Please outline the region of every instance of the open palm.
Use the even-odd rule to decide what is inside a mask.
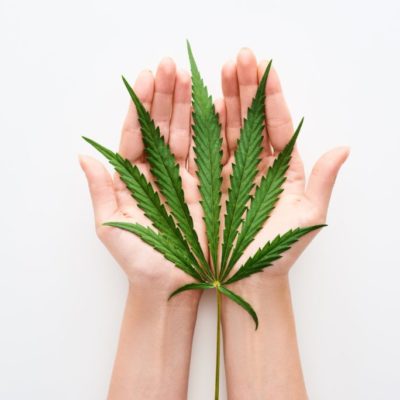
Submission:
[[[178,286],[194,280],[180,270],[176,268],[159,253],[136,236],[121,229],[101,225],[105,222],[110,221],[134,222],[149,226],[150,222],[138,206],[128,190],[117,174],[112,178],[103,165],[95,159],[85,156],[80,159],[81,165],[87,177],[91,194],[95,215],[97,234],[127,274],[130,281],[145,279],[153,284],[159,283],[159,287],[164,287],[169,293]],[[157,125],[179,164],[185,198],[189,208],[199,240],[205,254],[207,254],[207,247],[199,192],[197,186],[197,178],[194,173],[193,151],[189,151],[191,142],[191,86],[190,75],[183,71],[177,71],[174,62],[167,57],[160,64],[154,77],[150,71],[142,71],[133,88]],[[148,180],[152,181],[150,167],[146,161],[136,107],[131,103],[122,131],[119,153],[136,165]]]
[[[103,226],[106,221],[136,222],[145,225],[151,225],[117,174],[112,178],[102,164],[89,157],[81,157],[81,163],[89,183],[95,214],[97,234],[126,272],[131,281],[141,278],[149,278],[152,282],[159,281],[168,291],[189,282],[191,278],[176,268],[161,255],[134,235],[120,229]],[[195,168],[193,147],[191,143],[191,98],[190,77],[188,73],[177,70],[171,59],[165,59],[160,63],[155,79],[150,71],[145,71],[140,74],[134,86],[135,91],[157,125],[179,164],[184,192],[203,251],[207,254],[206,236]],[[316,164],[306,187],[303,165],[299,153],[295,147],[282,195],[270,218],[247,249],[237,264],[241,265],[241,260],[246,260],[268,241],[292,228],[319,224],[325,221],[330,196],[338,170],[348,155],[348,148],[337,148],[325,154]],[[222,84],[224,99],[216,102],[216,110],[219,114],[222,127],[223,147],[223,176],[222,213],[226,201],[234,156],[243,121],[267,64],[265,60],[258,64],[252,52],[243,48],[238,54],[237,61],[225,64],[222,71]],[[293,135],[293,126],[276,71],[272,68],[266,85],[266,126],[260,170],[256,179],[257,183]],[[145,159],[142,137],[135,106],[131,103],[122,133],[119,152],[138,167],[151,182],[150,166]],[[316,233],[307,235],[270,268],[255,277],[287,273],[290,267]]]
[[[326,218],[329,200],[338,170],[348,156],[348,148],[341,147],[330,151],[321,157],[314,167],[306,186],[303,164],[297,149],[294,149],[282,195],[270,218],[244,253],[235,268],[241,265],[241,260],[246,260],[268,241],[273,239],[277,234],[282,234],[291,229],[324,223]],[[225,103],[225,109],[222,118],[225,128],[227,148],[227,161],[223,170],[224,179],[223,192],[223,199],[225,204],[234,155],[243,121],[267,65],[267,61],[261,61],[258,65],[254,54],[248,49],[242,49],[239,53],[236,62],[227,62],[222,69],[222,85]],[[264,133],[262,158],[260,170],[256,182],[260,181],[261,177],[289,141],[295,130],[281,88],[277,73],[272,66],[267,82],[266,91],[266,129]],[[254,280],[261,279],[276,274],[285,274],[299,255],[317,233],[311,233],[303,238],[270,267],[261,274],[257,274],[250,278]]]

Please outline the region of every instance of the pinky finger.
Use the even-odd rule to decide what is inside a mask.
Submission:
[[[312,170],[306,192],[307,197],[321,210],[324,215],[326,215],[331,195],[337,175],[341,167],[348,157],[350,150],[348,147],[339,147],[325,153],[316,163]]]
[[[99,161],[87,156],[79,156],[80,165],[86,176],[91,197],[95,218],[96,228],[99,228],[103,222],[117,211],[117,202],[112,179],[109,173],[103,165]]]

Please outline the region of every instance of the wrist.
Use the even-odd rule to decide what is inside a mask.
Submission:
[[[128,301],[147,304],[147,308],[153,309],[157,314],[162,313],[168,313],[173,310],[178,311],[196,313],[202,293],[202,290],[193,290],[183,292],[171,298],[169,298],[172,292],[187,282],[160,286],[153,283],[137,280],[129,283]]]
[[[246,398],[259,399],[263,398],[284,399],[307,399],[302,373],[297,345],[294,317],[291,302],[289,279],[287,275],[260,277],[253,276],[228,286],[236,293],[244,298],[253,307],[259,318],[259,328],[255,330],[254,322],[242,308],[228,299],[223,298],[222,317],[224,338],[225,366],[228,390],[228,397],[233,400]]]
[[[280,326],[280,322],[285,321],[291,317],[291,296],[288,275],[274,276],[267,279],[261,278],[255,275],[229,285],[229,289],[236,293],[252,306],[258,317],[259,322],[259,326],[256,331],[254,322],[244,309],[226,297],[222,297],[222,323],[227,336],[236,335],[235,341],[239,335],[242,340],[252,340],[261,336],[265,329],[271,329],[270,322],[272,317],[275,325],[274,329]],[[279,325],[275,323],[279,321]]]
[[[253,275],[240,281],[228,285],[228,288],[236,293],[250,303],[255,307],[259,305],[261,306],[267,302],[269,302],[275,298],[279,299],[281,294],[290,291],[289,278],[287,273],[276,275],[266,275],[263,271],[263,273]],[[226,304],[232,303],[227,301],[227,298],[225,302]]]
[[[173,400],[186,398],[189,367],[193,334],[196,319],[198,300],[195,296],[186,296],[184,292],[181,298],[173,298],[168,302],[168,295],[161,293],[154,288],[146,288],[130,283],[124,318],[122,324],[120,339],[109,394],[109,400],[130,399],[158,399]]]

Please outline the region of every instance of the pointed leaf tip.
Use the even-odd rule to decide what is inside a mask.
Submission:
[[[190,43],[188,39],[186,39],[186,46],[189,53],[192,53],[192,48]]]
[[[293,135],[288,144],[288,149],[291,149],[295,142],[296,142],[302,128],[304,121],[304,117],[302,117]]]
[[[124,76],[122,74],[122,79],[125,86],[129,93],[132,100],[135,104],[136,106],[136,102],[140,102],[140,101],[132,87]]]
[[[122,76],[122,80],[125,86],[128,90],[129,92],[131,88],[131,87],[129,83],[126,78],[122,75],[121,78]]]
[[[119,224],[121,224],[117,222],[113,222],[109,221],[111,222],[103,222],[102,225],[105,226],[115,227],[119,227]]]
[[[192,72],[192,74],[194,70],[197,70],[197,66],[196,62],[194,58],[194,56],[191,45],[190,44],[188,40],[187,42],[187,51],[190,64]]]
[[[274,262],[282,257],[283,253],[287,251],[306,234],[321,228],[325,226],[325,224],[321,224],[317,225],[301,228],[289,229],[286,233],[276,236],[273,240],[269,241],[244,263],[236,272],[233,276],[226,280],[222,280],[225,285],[241,280],[254,274],[262,271],[266,268],[272,266]]]
[[[272,63],[272,60],[270,60],[264,72],[261,80],[259,85],[264,84],[266,83],[263,81],[266,81],[270,72],[271,67]]]

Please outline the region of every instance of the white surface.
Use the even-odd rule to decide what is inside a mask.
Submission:
[[[169,55],[187,68],[185,37],[190,39],[204,76],[213,94],[220,95],[220,65],[245,45],[254,49],[259,57],[273,58],[280,75],[295,122],[306,116],[300,144],[308,171],[321,152],[337,145],[349,144],[353,152],[337,183],[328,221],[330,225],[311,245],[292,272],[293,296],[305,376],[311,399],[388,400],[400,399],[400,339],[399,190],[399,141],[400,52],[399,3],[395,1],[320,1],[188,2],[76,1],[61,2],[0,0],[0,34],[1,64],[0,82],[1,181],[0,374],[0,400],[90,400],[105,399],[126,292],[126,279],[95,236],[87,187],[77,162],[77,153],[93,153],[80,138],[83,133],[117,149],[120,129],[127,105],[127,96],[119,77],[123,73],[133,81],[140,69],[154,68],[162,56]],[[193,352],[189,400],[212,399],[214,351],[214,303],[208,297],[201,307]]]

